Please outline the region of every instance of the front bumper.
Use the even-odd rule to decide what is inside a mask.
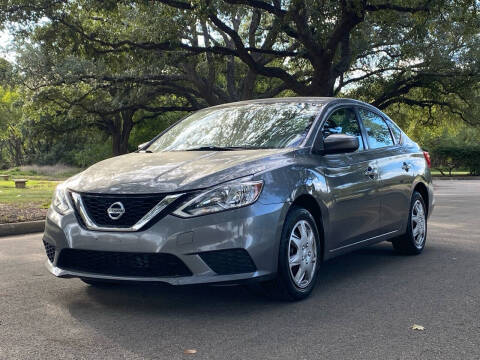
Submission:
[[[224,282],[234,282],[272,277],[276,272],[279,241],[287,204],[264,204],[257,202],[250,206],[225,212],[185,219],[171,215],[167,215],[146,230],[137,232],[112,232],[88,230],[81,226],[73,213],[63,216],[51,209],[48,211],[43,241],[55,247],[55,254],[51,261],[47,260],[46,268],[57,277],[75,277],[115,281],[132,281],[163,282],[175,285],[181,285]],[[59,267],[59,261],[63,249],[71,249],[134,254],[171,254],[181,260],[192,274],[187,276],[149,276],[121,275]],[[229,249],[245,249],[254,265],[254,271],[236,273],[220,274],[207,265],[204,254]]]

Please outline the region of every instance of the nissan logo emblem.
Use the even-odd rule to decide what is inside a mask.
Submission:
[[[125,212],[125,210],[124,205],[120,202],[115,202],[107,209],[107,213],[109,217],[113,220],[117,220],[121,217],[122,217]]]

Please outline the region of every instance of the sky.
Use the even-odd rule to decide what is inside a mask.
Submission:
[[[4,31],[0,31],[0,57],[4,58],[11,62],[15,61],[15,52],[11,49],[12,41],[13,39],[11,35],[7,30],[2,30]]]

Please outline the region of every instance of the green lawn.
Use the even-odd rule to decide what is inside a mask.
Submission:
[[[49,166],[27,165],[0,171],[0,174],[10,175],[10,179],[7,182],[0,178],[0,223],[7,223],[38,220],[45,219],[48,207],[49,207],[55,187],[63,180],[81,171],[81,169],[59,164]],[[16,189],[13,179],[27,179],[26,189]]]
[[[39,220],[44,219],[48,208],[51,202],[52,196],[55,188],[60,181],[39,180],[35,179],[28,179],[25,189],[16,189],[13,180],[4,181],[0,179],[0,223],[6,223],[26,221]]]
[[[469,171],[452,171],[452,176],[469,176]],[[437,170],[431,170],[431,174],[435,176],[442,176],[441,172]],[[445,176],[448,176],[448,171],[445,172]]]
[[[60,181],[34,180],[28,180],[25,189],[16,189],[13,180],[4,181],[0,180],[0,203],[21,204],[29,205],[33,203],[40,205],[46,208],[49,206],[55,188]]]

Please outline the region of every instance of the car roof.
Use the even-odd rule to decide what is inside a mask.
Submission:
[[[324,97],[302,97],[289,97],[269,98],[249,100],[227,103],[210,107],[208,108],[220,108],[233,106],[253,104],[263,104],[286,103],[295,103],[308,102],[325,105],[332,103],[345,103],[372,106],[368,104],[361,101],[348,98]]]

